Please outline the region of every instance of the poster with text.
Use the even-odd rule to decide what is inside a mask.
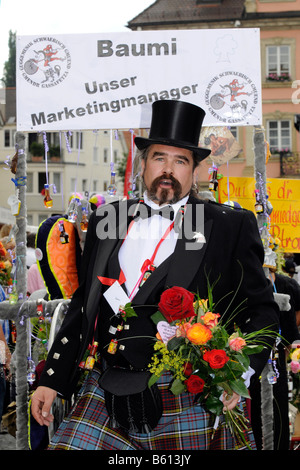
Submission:
[[[299,230],[300,222],[300,180],[294,179],[284,179],[268,178],[266,185],[268,198],[273,208],[270,218],[270,224],[269,231],[271,236],[280,239],[282,251],[289,253],[300,253],[300,234]],[[230,200],[238,202],[243,208],[255,212],[255,183],[254,178],[233,177],[229,178],[229,182],[226,177],[219,180],[219,200],[223,203],[228,200],[228,191]]]
[[[174,99],[193,103],[207,111],[203,126],[242,126],[262,124],[260,50],[260,34],[257,28],[237,29],[139,31],[135,32],[65,35],[17,36],[16,68],[17,74],[17,131],[35,132],[40,131],[149,128],[151,123],[151,105],[156,100]]]

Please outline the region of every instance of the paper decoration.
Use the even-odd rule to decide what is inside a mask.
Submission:
[[[204,127],[201,132],[199,143],[200,147],[209,148],[211,151],[210,157],[214,163],[218,167],[227,162],[238,155],[242,150],[239,144],[234,137],[228,127]]]

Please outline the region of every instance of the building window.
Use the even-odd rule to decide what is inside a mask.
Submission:
[[[61,193],[61,173],[57,172],[53,172],[53,183],[55,187],[57,193]]]
[[[274,79],[275,80],[279,80],[282,78],[290,79],[291,70],[290,69],[290,45],[273,45],[271,46],[267,46],[267,53],[266,55],[267,63],[266,67],[267,71],[267,78],[270,80]]]
[[[6,129],[4,132],[4,147],[14,147],[15,142],[14,141],[15,129]]]
[[[46,175],[46,173],[39,172],[38,175],[38,192],[41,193],[41,192],[44,188],[44,186],[47,182]]]
[[[107,191],[108,185],[108,181],[104,181],[103,184],[103,191]]]
[[[93,188],[92,186],[92,191],[95,191],[96,192],[98,188],[98,180],[93,180],[92,184]]]
[[[83,146],[83,133],[81,132],[76,132],[76,148],[82,150]]]
[[[81,132],[73,132],[71,136],[70,134],[69,141],[70,147],[73,149],[82,149],[83,147],[83,133]]]
[[[108,150],[106,147],[103,152],[103,161],[104,163],[108,163]]]
[[[99,148],[95,146],[93,148],[93,162],[94,164],[98,164],[99,162]]]
[[[229,130],[230,130],[231,133],[236,140],[238,140],[238,127],[236,126],[231,126]]]
[[[287,151],[291,150],[291,122],[288,120],[268,120],[267,123],[267,135],[271,153],[277,153],[281,151]]]
[[[72,193],[74,193],[75,192],[77,179],[75,178],[71,178],[70,186],[71,192]]]
[[[59,133],[57,132],[49,132],[51,133],[46,133],[47,142],[49,147],[60,147],[60,142]]]
[[[82,182],[82,191],[84,192],[88,191],[88,181],[87,179],[83,179]]]

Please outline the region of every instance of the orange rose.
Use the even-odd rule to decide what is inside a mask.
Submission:
[[[194,344],[205,344],[212,338],[212,334],[209,328],[204,325],[200,323],[195,323],[195,324],[191,326],[192,327],[188,329],[186,333],[187,338]]]
[[[176,331],[176,336],[178,337],[183,336],[181,337],[185,337],[187,336],[187,332],[191,327],[192,326],[190,322],[179,323],[177,330]]]
[[[207,312],[201,317],[204,323],[207,327],[212,328],[216,326],[218,322],[218,318],[221,316],[218,314],[216,314],[211,312]]]

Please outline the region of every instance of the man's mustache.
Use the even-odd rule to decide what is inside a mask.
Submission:
[[[154,179],[151,185],[151,191],[152,189],[156,190],[158,187],[161,181],[168,180],[170,180],[172,184],[174,191],[181,190],[181,185],[179,181],[171,174],[166,174],[166,173]]]
[[[166,180],[170,180],[172,185],[173,192],[174,194],[171,200],[168,197],[168,188],[163,188],[160,195],[160,201],[159,199],[160,205],[164,203],[169,202],[170,204],[175,203],[179,200],[182,191],[182,187],[180,182],[171,174],[164,173],[164,174],[154,179],[149,189],[149,198],[155,201],[158,200],[156,194],[159,187],[160,182]]]

